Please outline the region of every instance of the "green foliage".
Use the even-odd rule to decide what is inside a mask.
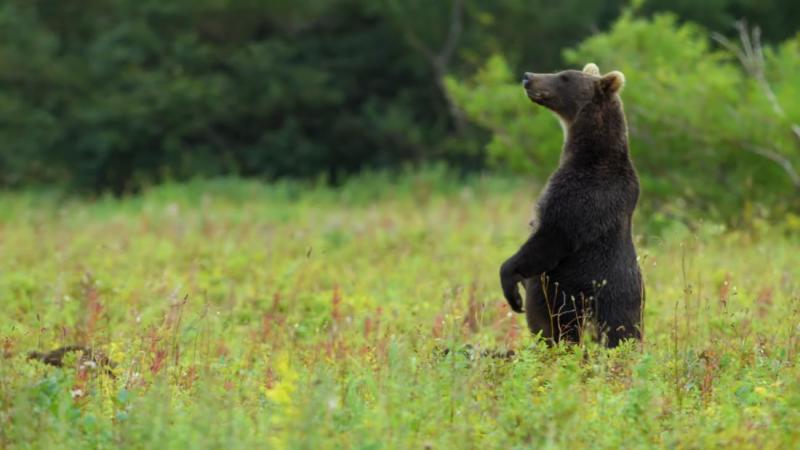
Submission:
[[[727,34],[734,34],[733,23],[738,20],[746,20],[751,24],[760,26],[766,39],[775,42],[789,38],[796,34],[798,30],[797,25],[800,14],[800,3],[777,0],[705,0],[701,2],[690,0],[644,0],[640,8],[642,13],[647,14],[669,12],[677,15],[683,20],[700,24],[711,30]]]
[[[507,63],[501,56],[495,56],[468,82],[460,82],[454,77],[448,78],[447,85],[454,97],[458,100],[472,120],[492,131],[493,135],[492,139],[487,145],[487,151],[492,161],[498,164],[503,164],[520,173],[532,173],[537,180],[543,180],[553,169],[558,159],[563,138],[562,130],[558,128],[557,119],[546,111],[531,108],[526,96],[519,84],[510,82],[513,76]]]
[[[342,184],[347,176],[363,171],[444,163],[466,172],[487,168],[510,169],[543,180],[556,164],[561,131],[553,117],[527,104],[516,82],[522,70],[544,72],[596,61],[604,70],[623,69],[630,80],[625,92],[635,156],[645,185],[645,205],[656,214],[679,215],[691,207],[710,212],[714,219],[752,218],[797,209],[795,185],[800,185],[797,137],[789,130],[798,122],[800,53],[796,33],[797,2],[733,0],[663,2],[659,0],[635,1],[631,11],[620,16],[626,1],[451,0],[446,1],[282,0],[144,0],[7,0],[0,5],[0,188],[53,184],[91,194],[134,192],[161,182],[225,176],[254,177],[270,180],[293,178]],[[742,17],[761,27],[765,41],[766,77],[781,108],[768,101],[763,85],[744,73],[737,61],[706,37],[706,29],[735,37],[732,21]],[[667,9],[677,15],[658,15]]]
[[[398,162],[433,159],[433,144],[442,140],[449,127],[447,112],[437,94],[426,88],[430,82],[424,61],[409,58],[406,42],[372,9],[351,1],[290,3],[234,2],[133,2],[122,0],[83,7],[74,2],[6,1],[0,9],[1,35],[0,56],[0,112],[0,135],[5,143],[0,150],[0,162],[5,163],[0,183],[13,186],[26,182],[60,181],[88,190],[126,192],[160,180],[226,174],[273,178],[284,176],[313,178],[322,175],[331,180],[364,167],[393,165]]]
[[[107,197],[92,202],[30,194],[0,194],[3,257],[0,261],[0,448],[477,448],[796,448],[800,442],[800,328],[797,234],[783,235],[778,227],[742,233],[705,225],[692,234],[674,227],[659,240],[645,238],[639,249],[648,288],[644,342],[609,351],[592,345],[550,348],[526,333],[522,316],[510,316],[497,286],[496,267],[525,238],[527,219],[520,206],[532,202],[534,187],[495,177],[456,181],[440,169],[394,178],[382,174],[348,182],[343,190],[285,182],[271,186],[230,180],[161,186],[124,200]],[[62,369],[27,360],[26,353],[78,342],[104,350],[117,364],[113,377],[77,367],[78,355],[70,355]],[[513,359],[482,357],[474,348],[517,351]]]
[[[575,45],[590,35],[606,28],[618,16],[627,1],[613,0],[598,0],[588,2],[584,0],[565,0],[554,2],[543,0],[500,0],[491,2],[476,1],[468,4],[473,21],[467,24],[476,31],[473,35],[467,36],[464,47],[465,56],[474,66],[482,63],[481,56],[499,51],[509,60],[515,71],[534,69],[538,72],[558,70],[563,63],[561,56],[562,49]]]
[[[560,62],[560,49],[575,43],[614,18],[619,0],[594,2],[588,7],[578,0],[554,3],[505,0],[490,3],[466,0],[459,35],[453,43],[451,58],[435,68],[428,53],[439,53],[451,29],[451,2],[374,2],[351,0],[289,2],[284,0],[184,1],[159,2],[150,0],[74,1],[9,0],[0,7],[0,186],[53,183],[92,192],[130,192],[160,181],[220,175],[256,176],[269,179],[292,177],[340,182],[345,175],[367,169],[442,160],[467,170],[483,167],[483,132],[473,127],[456,127],[441,84],[444,73],[468,73],[493,52],[504,51],[515,61],[536,60],[541,67],[556,68]]]
[[[624,14],[608,32],[593,36],[564,54],[573,67],[579,68],[588,62],[597,62],[603,71],[620,70],[626,75],[627,82],[622,94],[628,119],[632,153],[641,175],[647,206],[657,209],[674,206],[676,197],[689,206],[706,210],[710,217],[729,220],[750,214],[754,205],[796,209],[796,202],[786,202],[787,193],[800,189],[792,184],[792,177],[773,158],[765,157],[763,150],[776,154],[799,168],[798,137],[792,134],[791,124],[798,120],[795,98],[800,77],[795,69],[800,62],[796,40],[788,41],[775,49],[767,48],[767,76],[781,105],[786,105],[785,114],[777,114],[765,95],[761,85],[749,77],[728,54],[711,48],[704,31],[690,24],[678,25],[673,16],[663,15],[647,20]],[[540,180],[553,169],[562,141],[555,119],[545,119],[550,113],[531,104],[500,57],[494,57],[473,79],[461,82],[451,79],[449,85],[453,94],[473,119],[493,131],[493,137],[487,149],[494,161],[521,172],[534,173]]]

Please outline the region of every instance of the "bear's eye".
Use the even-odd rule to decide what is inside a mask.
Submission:
[[[567,82],[569,81],[569,77],[566,75],[560,75],[560,77],[559,77],[562,82]]]

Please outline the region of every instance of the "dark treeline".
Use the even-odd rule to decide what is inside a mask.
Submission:
[[[273,179],[283,177],[324,178],[332,183],[363,168],[388,168],[428,161],[444,161],[467,170],[485,165],[484,148],[488,133],[462,115],[444,87],[445,75],[469,76],[492,54],[502,53],[514,68],[548,72],[562,66],[562,50],[607,27],[628,4],[619,0],[588,1],[458,0],[446,1],[266,0],[5,0],[0,9],[0,185],[10,187],[51,182],[87,191],[129,192],[161,180],[225,174]],[[760,22],[767,39],[780,40],[794,33],[800,10],[796,2],[717,0],[705,2],[655,0],[640,6],[640,15],[671,9],[682,18],[729,32],[732,20],[744,16]]]

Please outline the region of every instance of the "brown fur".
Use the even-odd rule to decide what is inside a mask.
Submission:
[[[639,195],[638,177],[629,156],[627,128],[619,93],[625,81],[620,71],[601,76],[593,63],[581,71],[570,70],[553,74],[525,74],[523,81],[528,98],[556,113],[567,127],[560,165],[550,178],[537,203],[538,216],[537,227],[521,248],[501,266],[500,277],[505,297],[514,311],[523,313],[523,303],[517,284],[524,282],[526,289],[525,310],[529,327],[533,333],[541,333],[550,343],[562,340],[579,341],[588,333],[614,347],[624,338],[641,338],[641,312],[644,290],[632,237],[632,217]]]

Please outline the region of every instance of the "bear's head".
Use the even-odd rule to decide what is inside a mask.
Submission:
[[[589,62],[582,71],[568,70],[552,74],[538,74],[526,72],[523,76],[523,86],[528,96],[533,102],[546,107],[554,112],[568,124],[573,123],[579,112],[589,103],[602,103],[610,100],[614,100],[625,82],[624,75],[618,71],[614,71],[602,76],[597,65]]]

